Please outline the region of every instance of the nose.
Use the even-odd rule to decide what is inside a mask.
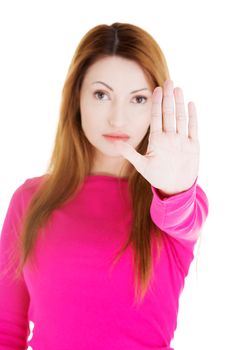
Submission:
[[[109,121],[110,125],[111,125],[117,128],[121,128],[126,124],[127,120],[126,113],[126,109],[123,105],[116,103],[112,108],[110,112]]]

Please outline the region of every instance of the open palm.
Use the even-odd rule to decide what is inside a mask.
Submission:
[[[152,106],[149,141],[147,151],[145,155],[141,155],[129,143],[118,141],[116,144],[120,153],[133,164],[139,173],[153,186],[159,189],[165,194],[172,195],[186,190],[192,186],[198,175],[200,147],[197,135],[197,117],[195,105],[192,101],[188,105],[188,112],[189,116],[187,128],[187,119],[185,109],[182,89],[178,88],[173,89],[173,80],[165,80],[163,88],[159,87],[155,88],[152,98]],[[174,111],[174,96],[175,98],[175,114]],[[176,120],[176,129],[174,127]]]

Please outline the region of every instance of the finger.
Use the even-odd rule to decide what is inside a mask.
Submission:
[[[187,136],[187,121],[185,108],[184,101],[183,92],[181,88],[177,87],[174,90],[175,101],[176,115],[176,132],[185,136]]]
[[[150,125],[150,133],[149,138],[150,136],[150,139],[153,134],[162,133],[162,106],[161,108],[162,100],[162,96],[163,94],[162,89],[160,86],[156,87],[156,88],[153,93],[152,102],[151,122]]]
[[[188,107],[189,120],[188,121],[188,137],[192,139],[197,140],[198,138],[198,129],[197,114],[196,107],[194,103],[193,102],[189,102]]]
[[[136,169],[139,172],[143,175],[147,165],[148,160],[147,159],[147,158],[136,151],[133,146],[125,142],[119,140],[115,142],[115,146],[119,153],[133,165]]]
[[[163,97],[163,127],[164,131],[169,132],[175,132],[174,121],[174,103],[173,98],[174,100],[173,91],[173,81],[168,79],[164,82]]]

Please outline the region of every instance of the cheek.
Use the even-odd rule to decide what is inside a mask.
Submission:
[[[97,118],[92,115],[94,114],[90,114],[86,113],[84,115],[83,113],[81,120],[82,118],[82,125],[83,129],[87,132],[92,131],[94,128],[94,130],[98,127]]]
[[[150,117],[146,115],[145,114],[144,118],[139,118],[134,124],[134,128],[133,132],[135,135],[135,137],[138,141],[139,142],[143,139],[150,127]]]
[[[102,124],[100,116],[98,112],[96,110],[96,112],[86,109],[81,115],[81,122],[83,131],[87,138],[91,141],[91,140],[95,140],[100,133],[102,129]]]
[[[148,107],[144,111],[143,109],[137,113],[140,115],[135,116],[134,122],[138,130],[145,134],[145,133],[150,125],[151,119],[151,112]]]
[[[104,106],[97,103],[93,104],[90,104],[86,106],[85,107],[83,115],[84,123],[85,124],[89,125],[90,129],[94,129],[98,131],[98,130],[102,128],[105,123],[106,125],[106,121],[108,117],[109,113],[108,109]]]
[[[135,118],[143,123],[150,123],[151,113],[152,109],[151,104],[146,104],[148,105],[139,106],[133,110],[133,115],[134,113]]]

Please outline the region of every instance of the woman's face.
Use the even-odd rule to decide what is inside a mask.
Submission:
[[[107,139],[103,135],[117,132],[129,135],[127,142],[136,148],[142,140],[145,135],[150,124],[152,101],[152,88],[147,80],[141,67],[134,61],[117,56],[112,56],[100,59],[90,66],[85,76],[81,87],[80,100],[81,123],[84,132],[88,140],[95,148],[95,164],[93,170],[114,174],[118,174],[121,167],[127,160],[122,157],[114,147],[115,142]],[[132,93],[135,90],[142,90],[137,92]]]

